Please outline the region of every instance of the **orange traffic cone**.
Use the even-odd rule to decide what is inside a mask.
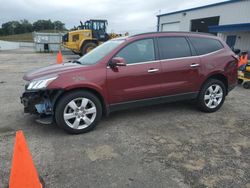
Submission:
[[[26,143],[25,138],[22,131],[17,131],[16,134],[16,138],[14,148],[12,163],[11,174],[10,172],[9,188],[41,188],[43,187],[41,183],[40,182],[39,177],[33,162],[32,157],[30,153]]]
[[[243,58],[244,65],[245,64],[249,63],[248,62],[248,54],[245,54]]]
[[[60,49],[59,52],[57,54],[57,64],[61,64],[63,61],[63,57]]]

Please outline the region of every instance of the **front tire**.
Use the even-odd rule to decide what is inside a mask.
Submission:
[[[66,94],[59,101],[56,107],[55,112],[55,117],[56,123],[60,126],[67,132],[72,134],[76,134],[88,132],[94,129],[97,124],[99,121],[102,115],[102,106],[100,100],[93,94],[87,91],[77,91]]]
[[[209,79],[203,86],[199,94],[198,99],[198,105],[199,109],[205,112],[214,112],[220,109],[224,102],[226,94],[226,88],[224,84],[224,83],[219,80],[215,79]]]

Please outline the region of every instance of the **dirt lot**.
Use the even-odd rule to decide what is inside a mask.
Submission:
[[[36,117],[23,113],[23,109],[19,99],[25,83],[22,79],[23,74],[28,70],[54,63],[56,58],[54,54],[37,54],[23,50],[14,52],[0,52],[0,165],[0,187],[7,187],[10,170],[14,139],[16,130],[23,130],[25,135],[36,166],[47,187],[108,187],[142,187],[146,188],[159,187],[225,187],[250,188],[250,91],[239,86],[229,94],[222,109],[216,113],[208,114],[197,111],[195,107],[187,103],[183,102],[161,105],[118,112],[111,114],[109,118],[104,118],[96,129],[92,132],[80,135],[69,135],[54,125],[40,125],[35,122]],[[72,60],[78,56],[66,55],[65,59]]]

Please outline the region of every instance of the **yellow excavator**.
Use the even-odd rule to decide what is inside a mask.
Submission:
[[[87,21],[84,24],[81,22],[80,26],[69,32],[62,37],[62,45],[67,48],[69,49],[76,54],[78,54],[81,56],[87,53],[96,47],[100,44],[110,39],[115,38],[121,36],[121,34],[116,34],[114,33],[108,34],[106,30],[108,24],[107,20],[96,20],[92,19]]]

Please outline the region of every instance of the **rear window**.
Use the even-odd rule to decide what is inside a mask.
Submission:
[[[219,40],[208,38],[191,37],[189,37],[190,40],[196,50],[197,54],[200,55],[207,54],[221,49],[224,48],[224,47]]]
[[[159,37],[158,40],[159,50],[161,59],[168,59],[186,57],[191,56],[191,53],[189,45],[185,37]]]

